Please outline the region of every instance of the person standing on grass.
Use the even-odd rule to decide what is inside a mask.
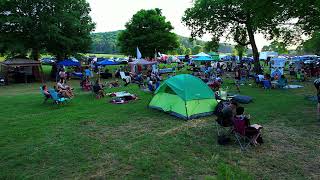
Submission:
[[[93,75],[91,71],[88,66],[85,68],[85,75],[87,79],[88,77],[88,79],[93,76]]]
[[[319,78],[314,81],[314,85],[317,90],[317,98],[318,102],[317,109],[317,119],[320,120],[320,78]]]

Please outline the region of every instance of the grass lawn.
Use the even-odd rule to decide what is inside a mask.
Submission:
[[[43,98],[39,91],[40,84],[16,84],[0,88],[0,104],[1,108],[0,133],[1,160],[0,165],[0,179],[87,179],[92,178],[121,179],[125,178],[132,179],[150,178],[157,179],[225,179],[320,179],[320,139],[319,128],[320,122],[316,120],[316,103],[305,100],[304,96],[316,94],[311,82],[304,83],[305,88],[294,90],[267,90],[259,89],[253,86],[243,86],[241,94],[253,96],[254,102],[245,106],[247,111],[252,117],[251,123],[258,123],[264,125],[263,136],[266,143],[256,148],[252,148],[247,152],[241,153],[238,144],[232,143],[226,146],[217,145],[217,136],[213,116],[190,121],[183,121],[167,114],[147,107],[153,95],[140,91],[136,85],[109,90],[107,92],[125,90],[138,95],[140,100],[121,105],[114,105],[109,103],[109,98],[96,100],[90,92],[82,92],[79,88],[79,83],[76,79],[70,83],[75,87],[76,96],[69,104],[58,106],[49,102],[42,104]],[[223,86],[234,87],[227,83]],[[48,83],[49,87],[54,84]]]

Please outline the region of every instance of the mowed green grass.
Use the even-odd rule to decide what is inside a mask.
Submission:
[[[1,109],[0,132],[0,154],[1,158],[0,167],[0,179],[107,179],[241,179],[320,179],[320,138],[319,129],[320,123],[316,119],[316,103],[305,100],[304,95],[313,95],[315,91],[311,82],[303,83],[306,88],[294,90],[265,90],[250,86],[241,86],[241,94],[253,96],[254,102],[245,106],[247,112],[251,114],[252,122],[264,125],[263,136],[265,143],[261,147],[252,148],[244,153],[240,151],[239,146],[235,143],[225,146],[217,145],[217,135],[213,116],[190,121],[184,121],[159,111],[147,108],[153,94],[146,93],[138,89],[137,85],[113,89],[107,89],[107,92],[125,90],[138,95],[140,100],[121,105],[114,105],[109,103],[109,98],[98,100],[89,92],[82,92],[79,88],[79,83],[76,79],[70,83],[75,87],[76,97],[66,105],[55,105],[50,102],[43,104],[43,98],[39,91],[40,84],[16,84],[0,88],[0,105]],[[225,85],[234,89],[231,80],[226,79]],[[47,85],[52,86],[52,82]]]

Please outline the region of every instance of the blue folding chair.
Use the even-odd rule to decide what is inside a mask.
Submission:
[[[49,99],[51,98],[47,96],[44,92],[42,88],[43,87],[40,87],[40,91],[41,93],[44,97],[45,98],[43,103],[44,103]]]
[[[65,98],[59,97],[57,92],[53,89],[50,89],[49,92],[51,96],[51,97],[54,101],[57,105],[58,104],[65,103],[69,101],[69,98]]]

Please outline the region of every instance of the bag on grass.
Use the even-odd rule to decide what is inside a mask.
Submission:
[[[253,98],[249,96],[237,95],[232,99],[235,101],[242,104],[246,104],[250,103],[253,99]]]

